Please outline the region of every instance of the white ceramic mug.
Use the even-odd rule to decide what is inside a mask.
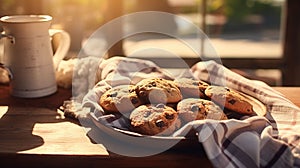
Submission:
[[[12,76],[11,83],[12,87],[11,94],[18,97],[34,98],[49,95],[57,91],[57,86],[55,78],[55,71],[59,63],[66,55],[70,46],[70,37],[67,32],[60,30],[49,29],[52,21],[52,17],[47,15],[16,15],[12,16],[5,16],[0,19],[0,23],[4,30],[1,34],[0,38],[5,38],[4,43],[4,54],[2,67],[4,64],[10,71]],[[51,43],[51,36],[58,33],[62,36],[59,45],[54,55]]]

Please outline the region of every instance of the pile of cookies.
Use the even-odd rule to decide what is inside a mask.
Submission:
[[[187,78],[181,78],[173,80],[168,80],[160,78],[143,79],[135,85],[119,85],[108,90],[100,97],[99,104],[104,110],[105,114],[112,114],[121,115],[128,117],[130,121],[130,130],[139,133],[146,135],[170,135],[182,126],[190,121],[207,119],[222,120],[232,118],[233,114],[238,116],[249,115],[253,115],[254,113],[252,104],[240,93],[232,89],[226,87],[211,85],[203,81]]]

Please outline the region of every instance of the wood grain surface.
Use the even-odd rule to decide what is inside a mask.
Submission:
[[[87,135],[91,128],[83,128],[79,122],[65,118],[59,108],[62,104],[64,100],[68,100],[71,96],[71,90],[60,89],[54,94],[43,98],[27,99],[12,97],[9,93],[9,86],[2,85],[0,88],[0,159],[1,167],[31,167],[39,167],[43,164],[43,167],[84,167],[82,166],[94,167],[104,165],[107,167],[145,167],[184,167],[198,165],[205,167],[212,167],[205,154],[201,145],[195,145],[190,149],[177,148],[171,149],[160,154],[146,157],[128,157],[115,154],[109,151],[101,144],[95,144]],[[277,87],[276,90],[282,93],[289,99],[300,107],[300,87]]]

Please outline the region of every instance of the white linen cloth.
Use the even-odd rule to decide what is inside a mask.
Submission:
[[[103,60],[99,66],[98,78],[98,82],[95,86],[84,98],[82,102],[82,107],[92,107],[100,111],[99,119],[106,120],[110,126],[126,129],[128,122],[123,118],[114,119],[114,116],[102,116],[102,109],[97,102],[102,94],[112,86],[124,84],[134,84],[144,78],[159,77],[167,79],[173,79],[176,77],[192,77],[209,82],[213,85],[221,85],[229,87],[249,95],[257,99],[266,105],[268,114],[264,117],[256,116],[241,120],[232,119],[220,121],[210,120],[198,120],[189,123],[174,133],[173,136],[185,136],[190,129],[195,129],[198,133],[198,140],[203,146],[207,155],[214,167],[300,167],[300,109],[281,94],[266,84],[260,81],[250,80],[240,75],[233,72],[224,66],[213,61],[205,61],[195,64],[191,69],[183,71],[180,76],[174,76],[150,61],[121,57],[114,57],[107,60]]]

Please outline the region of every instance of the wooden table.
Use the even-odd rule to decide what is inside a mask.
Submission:
[[[73,120],[65,118],[58,109],[65,99],[66,100],[71,97],[71,90],[59,89],[57,93],[43,98],[27,99],[18,98],[10,96],[9,91],[9,86],[0,86],[0,167],[15,167],[19,166],[34,167],[118,167],[184,167],[199,165],[202,167],[212,167],[209,161],[203,152],[202,146],[200,145],[187,150],[180,150],[172,149],[156,155],[144,157],[129,157],[117,155],[106,150],[105,146],[93,143],[79,123]],[[300,87],[289,88],[287,87],[276,87],[275,89],[282,93],[297,105],[300,106]]]

